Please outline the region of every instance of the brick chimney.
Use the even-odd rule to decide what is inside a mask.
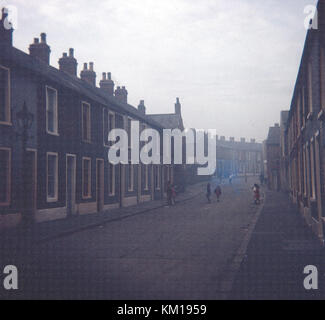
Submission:
[[[68,57],[67,53],[63,53],[62,59],[61,57],[59,60],[59,69],[71,75],[76,76],[77,76],[77,61],[74,57],[74,50],[75,49],[71,48],[69,50],[69,55]]]
[[[115,96],[117,100],[123,103],[127,103],[127,97],[128,93],[125,87],[125,86],[120,87],[119,85],[115,91]]]
[[[225,141],[226,140],[225,136],[221,136],[220,139],[220,141]]]
[[[181,105],[178,97],[176,98],[175,109],[175,114],[179,114],[180,116],[181,112]]]
[[[240,139],[241,143],[245,143],[246,141],[246,139],[244,138],[242,138]]]
[[[146,114],[146,108],[144,104],[144,100],[140,100],[140,102],[138,106],[138,111],[143,114]]]
[[[274,127],[278,127],[276,128],[280,127],[279,123],[275,123]]]
[[[111,78],[111,74],[110,72],[106,74],[105,72],[103,73],[102,74],[102,80],[100,82],[100,88],[110,95],[111,96],[115,95],[114,94],[114,80],[113,82]]]
[[[250,141],[251,143],[255,143],[257,141],[255,139],[251,139]]]
[[[37,58],[47,64],[51,63],[50,62],[50,54],[51,50],[46,41],[46,35],[45,33],[41,33],[41,41],[40,43],[38,38],[34,38],[34,43],[29,46],[30,55],[33,57]]]
[[[230,142],[235,142],[235,138],[234,137],[230,137]]]
[[[2,8],[1,12],[0,29],[0,44],[6,44],[4,45],[12,46],[12,37],[13,29],[11,24],[8,20],[7,18],[8,16],[8,9],[6,8]]]
[[[87,63],[84,63],[84,68],[81,72],[80,75],[81,79],[93,86],[96,87],[96,74],[94,71],[94,66],[93,62],[89,62],[89,70]]]

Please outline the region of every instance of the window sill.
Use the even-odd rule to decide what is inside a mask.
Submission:
[[[55,132],[46,131],[47,133],[48,134],[54,136],[59,136],[59,133]]]
[[[83,143],[91,144],[92,142],[89,140],[82,140]]]
[[[12,122],[0,121],[0,125],[12,126],[13,125]]]
[[[58,198],[47,198],[47,203],[51,203],[58,202]]]
[[[11,203],[10,202],[6,202],[4,203],[0,203],[0,207],[9,207]]]
[[[92,199],[92,196],[83,196],[82,198],[83,200],[87,200]]]

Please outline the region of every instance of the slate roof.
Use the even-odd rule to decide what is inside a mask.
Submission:
[[[42,77],[49,79],[78,93],[86,96],[96,102],[107,106],[114,111],[122,113],[126,113],[138,120],[142,120],[155,127],[163,128],[163,125],[152,118],[139,112],[138,109],[131,105],[120,102],[113,96],[111,96],[99,88],[92,86],[78,77],[71,75],[45,63],[14,47],[0,44],[0,60],[6,60],[16,65]]]
[[[184,130],[184,127],[182,118],[180,114],[148,114],[147,117],[148,117],[156,122],[157,122],[165,128],[168,129],[173,129],[178,128],[182,130]]]

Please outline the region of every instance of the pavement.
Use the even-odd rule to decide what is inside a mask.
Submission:
[[[166,206],[166,199],[150,201],[127,207],[113,209],[97,213],[73,216],[63,219],[42,222],[34,224],[28,227],[19,226],[15,228],[1,230],[0,237],[0,248],[2,243],[3,244],[15,246],[24,246],[28,244],[48,241],[85,230],[98,227],[107,223],[124,219],[137,215],[146,213]],[[203,193],[206,183],[206,182],[188,186],[185,192],[177,194],[176,202],[179,202],[187,201]]]
[[[266,198],[263,209],[261,211],[256,225],[253,231],[242,263],[233,285],[231,293],[228,295],[228,299],[253,300],[260,300],[264,299],[271,300],[298,300],[325,299],[325,286],[324,278],[325,272],[325,252],[320,242],[314,235],[301,216],[296,207],[289,202],[289,197],[286,193],[271,191],[266,191]],[[309,265],[313,265],[317,267],[318,271],[318,290],[305,290],[303,283],[307,274],[303,274],[304,268]]]

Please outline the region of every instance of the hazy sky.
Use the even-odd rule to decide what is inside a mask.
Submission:
[[[42,32],[46,32],[48,43],[51,47],[51,65],[58,67],[58,59],[72,46],[75,50],[79,74],[84,62],[93,61],[99,82],[102,72],[111,72],[116,85],[125,85],[129,93],[129,103],[137,106],[140,99],[144,99],[148,113],[173,113],[176,97],[180,97],[185,126],[205,129],[216,128],[219,135],[234,136],[237,141],[240,137],[255,138],[260,142],[266,138],[268,127],[279,121],[280,111],[289,108],[306,33],[304,26],[304,6],[316,4],[316,0],[132,0],[76,0],[72,1],[60,0],[22,0],[4,1],[0,0],[0,4],[10,4],[18,7],[18,27],[14,34],[14,46],[28,53],[28,45]]]

